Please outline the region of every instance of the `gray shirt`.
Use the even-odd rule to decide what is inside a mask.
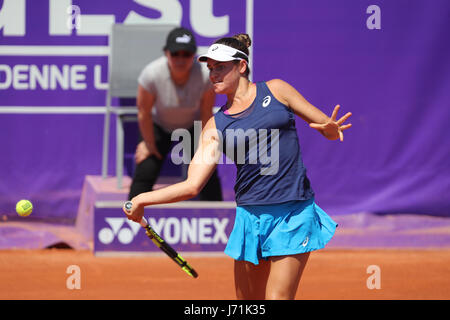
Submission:
[[[155,100],[152,111],[153,121],[169,133],[178,128],[183,128],[187,129],[193,126],[193,122],[200,119],[200,105],[203,94],[212,86],[209,79],[209,72],[206,67],[195,60],[193,64],[189,78],[185,84],[181,86],[176,85],[171,78],[167,58],[163,56],[146,65],[138,79],[138,83],[147,91],[155,96]]]

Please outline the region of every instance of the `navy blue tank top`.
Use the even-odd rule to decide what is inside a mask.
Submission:
[[[228,158],[236,164],[237,170],[236,182],[234,188],[237,206],[250,205],[275,204],[295,200],[310,200],[314,195],[302,160],[295,122],[295,115],[290,108],[280,102],[273,96],[265,82],[258,82],[255,100],[248,108],[237,114],[226,114],[224,106],[214,115],[216,127],[222,144],[222,150]]]

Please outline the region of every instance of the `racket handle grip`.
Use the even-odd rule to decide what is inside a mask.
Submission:
[[[126,214],[129,215],[130,211],[132,207],[132,202],[130,201],[126,201],[123,207]],[[141,222],[140,220],[140,225],[145,228],[146,227],[148,226],[148,223],[144,216],[143,218],[142,216]]]

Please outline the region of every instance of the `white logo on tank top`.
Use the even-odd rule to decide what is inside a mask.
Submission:
[[[263,100],[262,106],[265,108],[266,107],[270,104],[271,100],[271,97],[270,96],[266,96]]]

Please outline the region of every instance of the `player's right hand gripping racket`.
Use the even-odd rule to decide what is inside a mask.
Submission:
[[[143,228],[145,228],[147,236],[151,239],[156,246],[157,246],[171,258],[176,263],[189,275],[195,278],[199,277],[198,276],[197,272],[168,244],[154,231],[148,223],[144,216],[140,223]],[[124,210],[128,215],[132,207],[132,201],[127,201],[124,205]]]

